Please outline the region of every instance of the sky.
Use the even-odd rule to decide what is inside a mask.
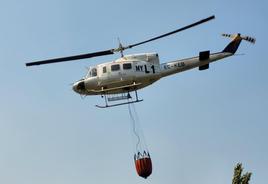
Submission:
[[[267,52],[267,2],[263,0],[250,1],[212,0],[195,1],[191,0],[137,1],[121,0],[116,1],[92,0],[48,0],[44,1],[24,0],[0,0],[0,80],[1,84],[0,99],[0,183],[11,184],[27,184],[31,183],[46,184],[99,183],[97,184],[149,183],[153,184],[176,183],[191,184],[195,183],[214,184],[222,184],[231,183],[233,168],[237,162],[242,162],[245,171],[253,172],[251,183],[266,183],[268,159],[267,133],[268,95]],[[86,67],[113,60],[121,55],[115,55],[89,59],[81,61],[27,68],[25,66],[26,62],[109,49],[118,47],[117,36],[125,46],[167,32],[215,14],[216,19],[208,23],[169,37],[128,50],[125,54],[152,52],[158,52],[162,63],[177,59],[195,56],[201,51],[208,50],[215,52],[221,51],[230,40],[219,36],[223,33],[239,33],[255,37],[257,41],[255,46],[243,41],[238,51],[238,55],[211,64],[209,70],[201,71],[195,69],[165,78],[150,86],[139,91],[140,96],[145,101],[136,105],[140,121],[153,162],[153,174],[146,180],[137,176],[133,160],[133,146],[130,128],[131,123],[126,106],[104,109],[98,109],[93,106],[104,102],[99,96],[88,97],[83,100],[71,90],[71,84],[86,75]]]

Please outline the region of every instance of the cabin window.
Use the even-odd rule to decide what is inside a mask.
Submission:
[[[91,72],[92,76],[93,77],[97,76],[97,69],[96,68],[92,68]]]
[[[116,71],[120,70],[120,65],[118,64],[113,65],[111,67],[111,71]]]
[[[123,65],[123,69],[126,70],[132,69],[132,64],[130,63],[126,63],[124,64]]]
[[[107,71],[107,69],[105,65],[103,68],[103,73],[106,73]]]

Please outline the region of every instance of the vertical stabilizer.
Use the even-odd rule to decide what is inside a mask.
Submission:
[[[253,44],[256,42],[256,39],[248,36],[241,36],[241,34],[239,33],[237,34],[222,34],[222,36],[232,38],[232,41],[226,46],[222,52],[228,52],[234,54],[237,50],[242,40],[248,41],[249,42]]]

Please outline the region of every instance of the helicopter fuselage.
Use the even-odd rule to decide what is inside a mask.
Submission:
[[[148,53],[142,54],[128,55],[111,62],[100,64],[95,67],[91,67],[88,72],[86,76],[82,79],[73,84],[73,90],[81,95],[94,95],[113,94],[124,93],[138,90],[152,84],[163,77],[187,70],[197,67],[201,70],[208,69],[203,67],[208,65],[212,62],[232,55],[232,53],[222,52],[211,54],[206,51],[205,58],[199,55],[199,56],[186,59],[172,61],[167,63],[160,64],[158,54],[156,53]]]

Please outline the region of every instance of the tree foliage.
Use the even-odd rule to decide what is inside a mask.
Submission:
[[[235,166],[234,170],[234,174],[233,177],[232,184],[249,184],[249,181],[251,177],[252,173],[250,172],[248,172],[242,175],[243,169],[242,165],[243,164],[239,163]]]

